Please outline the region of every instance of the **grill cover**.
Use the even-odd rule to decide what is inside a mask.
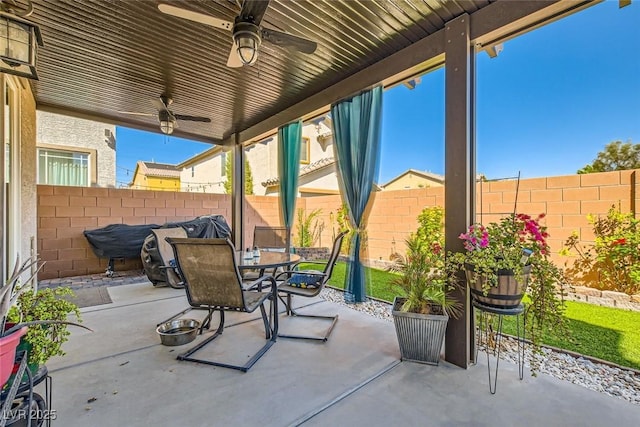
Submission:
[[[161,226],[156,226],[151,228],[167,228],[182,227],[190,238],[228,238],[231,234],[231,230],[225,219],[222,215],[212,215],[210,216],[204,216],[188,221],[167,223]],[[156,236],[150,231],[137,255],[141,257],[142,262],[145,273],[150,281],[156,286],[163,286],[170,284],[167,278],[166,269],[161,268],[164,264],[159,252]]]

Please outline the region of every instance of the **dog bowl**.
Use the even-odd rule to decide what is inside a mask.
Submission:
[[[179,319],[164,323],[157,327],[157,332],[163,345],[172,346],[177,346],[189,343],[195,339],[200,326],[200,322],[194,319]]]

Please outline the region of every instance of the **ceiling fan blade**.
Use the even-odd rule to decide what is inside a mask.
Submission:
[[[317,47],[317,43],[300,37],[274,30],[263,28],[261,31],[262,39],[276,45],[295,49],[301,52],[309,54],[313,53]]]
[[[243,66],[242,62],[238,56],[236,43],[234,42],[232,45],[231,50],[228,57],[227,66],[233,68],[238,68]]]
[[[260,24],[269,5],[270,0],[245,0],[242,6],[242,8],[239,16],[244,20],[251,18],[256,25]]]
[[[160,97],[157,99],[152,99],[151,101],[154,107],[159,111],[166,111],[170,113],[167,106]]]
[[[177,7],[169,4],[161,3],[158,5],[158,9],[163,13],[185,19],[207,25],[226,30],[231,31],[233,27],[233,22],[228,21],[204,14]]]
[[[201,122],[210,123],[212,119],[205,117],[192,116],[184,115],[174,114],[174,116],[177,120],[190,121]]]
[[[157,115],[157,113],[144,113],[138,112],[122,111],[118,111],[118,113],[123,114],[132,115],[143,116],[156,117]]]

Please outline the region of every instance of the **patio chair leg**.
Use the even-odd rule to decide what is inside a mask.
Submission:
[[[339,315],[332,316],[314,315],[310,315],[300,314],[293,309],[292,302],[292,295],[287,293],[286,312],[287,316],[305,318],[317,319],[326,320],[330,320],[331,324],[330,326],[323,336],[311,336],[297,335],[283,334],[279,333],[278,337],[284,338],[299,339],[326,342],[331,334],[338,320]]]
[[[224,327],[225,316],[224,315],[224,310],[216,310],[220,312],[220,323],[215,333],[210,337],[188,350],[184,353],[177,356],[177,359],[181,361],[189,361],[191,362],[239,370],[243,372],[247,372],[267,351],[275,342],[276,338],[275,335],[271,337],[263,347],[243,365],[235,365],[190,357],[192,355],[196,352],[201,349],[222,334]],[[265,323],[266,334],[271,335],[270,327],[267,321],[266,312],[263,305],[261,305],[261,309]],[[211,314],[207,316],[210,317],[215,309],[211,309]]]
[[[202,324],[200,328],[199,334],[202,335],[204,329],[209,329],[214,309],[209,309],[209,311],[207,315],[203,320]]]
[[[267,317],[266,311],[264,307],[264,304],[260,304],[260,308],[265,328],[265,333],[266,339],[270,339],[272,334],[271,333],[270,321]],[[271,308],[270,311],[271,313]]]

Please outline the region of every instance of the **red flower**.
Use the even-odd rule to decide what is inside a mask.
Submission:
[[[622,245],[626,244],[626,238],[621,238],[619,239],[618,239],[613,242],[612,241],[612,246],[618,245]]]

